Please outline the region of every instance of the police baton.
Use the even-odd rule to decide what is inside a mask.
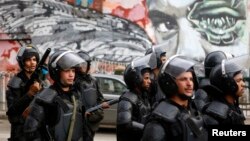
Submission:
[[[90,113],[95,111],[99,109],[102,109],[102,104],[98,104],[98,105],[90,108],[85,111],[88,112]],[[106,102],[110,105],[111,105],[115,104],[119,102],[119,98],[115,99],[113,99]]]
[[[144,126],[144,124],[134,121],[132,121],[132,125],[135,129],[136,128],[140,130],[143,130]]]

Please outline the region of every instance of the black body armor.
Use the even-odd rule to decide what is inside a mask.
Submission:
[[[145,126],[142,141],[163,141],[167,140],[172,141],[206,141],[207,139],[207,131],[205,130],[203,120],[199,113],[196,109],[194,104],[190,103],[189,106],[188,110],[180,106],[172,101],[166,100],[159,103],[159,104],[154,110],[148,122]]]
[[[117,141],[137,141],[141,139],[144,123],[146,122],[147,118],[150,113],[150,105],[148,100],[146,97],[130,92],[125,92],[120,98],[119,104],[118,105],[117,124]]]
[[[203,110],[203,112],[209,116],[210,116],[211,119],[208,120],[214,120],[217,122],[213,123],[209,123],[208,121],[208,125],[212,124],[229,125],[244,125],[245,117],[242,111],[239,107],[235,105],[229,104],[228,103],[216,100],[213,101],[205,106]]]
[[[81,97],[78,92],[73,90],[69,92],[63,92],[57,89],[53,85],[49,88],[45,89],[40,93],[37,96],[35,100],[32,104],[32,109],[25,123],[24,128],[28,140],[45,140],[43,141],[51,140],[55,140],[57,141],[62,140],[62,141],[66,140],[69,134],[69,130],[70,124],[72,124],[71,120],[73,112],[73,104],[72,100],[73,94],[76,100],[76,112],[74,121],[75,123],[73,127],[73,131],[71,141],[79,141],[85,139],[86,134],[86,123],[84,118],[85,108],[81,101]]]
[[[82,96],[82,102],[86,109],[88,109],[102,103],[104,100],[104,98],[100,90],[96,79],[89,74],[85,74],[85,75],[79,75],[76,81],[76,87],[80,92]],[[91,115],[88,115],[86,120],[87,122],[89,132],[89,137],[93,140],[95,132],[99,129],[99,126],[101,121],[104,117],[104,113],[102,109],[99,109],[99,110],[92,112]]]
[[[11,140],[20,141],[25,140],[23,130],[24,119],[22,116],[22,114],[32,101],[33,97],[29,97],[26,91],[25,90],[27,80],[28,82],[28,78],[25,74],[24,71],[22,71],[19,73],[10,80],[7,86],[8,88],[6,92],[7,105],[8,109],[6,113],[8,117],[8,119],[11,124],[11,135],[9,140]],[[42,83],[42,87],[44,87],[45,83],[43,81]]]

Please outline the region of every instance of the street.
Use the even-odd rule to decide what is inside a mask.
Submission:
[[[116,141],[115,130],[116,129],[101,129],[96,135],[94,141]],[[1,129],[0,136],[0,141],[7,141],[8,136],[9,138],[10,129],[10,125],[7,119],[0,119],[0,131]]]

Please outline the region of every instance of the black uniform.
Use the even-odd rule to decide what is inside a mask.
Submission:
[[[51,140],[62,141],[69,140],[74,141],[85,140],[85,136],[87,136],[86,130],[85,113],[85,108],[82,102],[82,98],[80,93],[73,87],[73,83],[72,79],[75,79],[75,71],[78,65],[85,62],[85,61],[72,51],[61,50],[56,52],[50,56],[48,65],[49,71],[51,77],[54,81],[53,85],[45,89],[38,94],[37,95],[31,105],[30,104],[31,109],[30,113],[25,121],[24,130],[28,140]]]
[[[133,92],[128,91],[123,94],[120,98],[117,111],[118,111],[117,118],[117,140],[120,141],[137,141],[141,139],[143,131],[142,129],[146,121],[151,109],[150,106],[147,96],[147,93],[137,94]]]
[[[177,78],[184,72],[188,72],[192,73],[192,80],[193,84],[192,89],[196,90],[198,85],[195,74],[193,70],[194,62],[185,57],[181,56],[173,56],[161,67],[158,79],[158,83],[160,88],[165,95],[165,99],[159,103],[153,111],[148,121],[145,126],[142,138],[142,141],[163,141],[167,140],[172,141],[207,141],[207,132],[205,128],[205,123],[203,122],[203,118],[196,106],[192,100],[192,96],[188,94],[183,93],[179,93],[179,87],[175,80]],[[185,81],[186,87],[191,86],[190,82],[188,83],[186,82],[191,80],[182,79],[185,77],[179,79],[184,83]],[[181,104],[185,104],[185,106]]]
[[[226,125],[232,125],[236,124],[239,125],[243,125],[244,123],[245,118],[243,113],[239,106],[238,101],[239,96],[236,95],[236,94],[238,90],[238,85],[234,79],[234,76],[241,73],[241,67],[236,64],[229,61],[221,61],[223,62],[212,69],[210,76],[210,82],[211,84],[209,88],[210,88],[210,92],[208,94],[213,100],[205,106],[202,110],[203,112],[211,117],[211,120],[216,120],[213,124]],[[226,96],[230,97],[234,100],[230,102],[228,101],[227,101]],[[244,85],[243,81],[242,77],[239,83],[242,85]]]
[[[214,121],[212,122],[208,122],[208,126],[209,124],[216,125],[218,124],[223,125],[244,125],[245,117],[242,111],[236,103],[235,104],[231,104],[222,99],[220,100],[214,100],[206,105],[203,109],[203,112],[208,115],[210,116],[210,117],[209,121]]]
[[[19,73],[10,80],[7,86],[8,88],[8,90],[6,92],[7,105],[8,109],[6,114],[8,115],[8,119],[11,124],[11,140],[25,140],[23,131],[23,127],[25,119],[21,116],[24,111],[29,105],[33,98],[33,97],[28,96],[27,92],[25,92],[25,85],[28,80],[28,78],[25,74],[24,71],[22,71]]]
[[[217,65],[221,63],[223,59],[227,59],[227,57],[225,53],[221,51],[213,51],[206,55],[204,62],[205,76],[205,78],[201,79],[201,81],[199,83],[199,88],[195,93],[195,100],[194,100],[197,106],[198,110],[200,110],[201,111],[204,106],[209,102],[211,101],[211,97],[206,93],[210,93],[210,88],[208,87],[210,84],[210,80],[209,78],[211,70]]]
[[[67,92],[65,92],[55,85],[54,85],[49,88],[45,89],[40,93],[37,96],[31,106],[31,111],[25,123],[24,129],[28,140],[45,140],[43,141],[52,140],[61,141],[67,140],[67,136],[69,133],[69,128],[71,123],[73,110],[76,105],[76,115],[74,121],[74,126],[73,130],[72,141],[77,141],[84,138],[86,135],[86,124],[84,118],[85,108],[81,101],[81,95],[77,91],[73,89]],[[74,98],[76,102],[74,106]]]
[[[124,79],[127,86],[129,90],[122,94],[119,100],[117,112],[117,141],[137,141],[141,139],[144,125],[151,111],[151,108],[150,103],[148,97],[148,93],[150,89],[150,86],[146,87],[146,85],[150,85],[151,83],[150,74],[151,76],[151,68],[148,62],[155,63],[156,65],[156,61],[151,60],[151,58],[156,58],[151,56],[152,54],[148,55],[131,62],[131,64],[126,67],[124,74]],[[146,77],[144,79],[144,73]]]
[[[29,80],[29,79],[25,73],[26,70],[24,69],[25,65],[25,60],[30,58],[34,56],[35,58],[36,56],[36,62],[38,63],[40,58],[38,52],[36,48],[32,46],[26,46],[20,48],[17,55],[17,59],[19,66],[22,70],[12,78],[7,85],[8,89],[7,88],[6,95],[7,105],[8,109],[6,113],[8,117],[8,119],[11,125],[11,129],[10,138],[9,140],[20,141],[18,140],[22,141],[25,140],[23,129],[24,122],[25,120],[22,114],[29,105],[33,98],[33,96],[29,95],[28,94],[29,89],[26,85]],[[42,81],[40,83],[42,87],[46,87],[48,84]]]
[[[88,109],[102,103],[104,100],[104,98],[99,88],[98,83],[94,77],[93,78],[90,74],[87,74],[83,75],[79,75],[76,81],[76,86],[79,91],[80,89],[81,94],[83,98],[83,103],[86,108],[87,109]],[[99,109],[99,110],[92,112],[90,116],[89,114],[86,118],[87,123],[89,131],[89,136],[90,140],[93,140],[94,138],[95,132],[98,130],[99,126],[99,125],[104,116],[104,113],[102,109]]]
[[[204,128],[204,123],[202,117],[198,111],[193,103],[189,103],[188,107],[186,108],[183,107],[170,100],[164,100],[159,103],[159,104],[152,113],[150,118],[144,130],[142,141],[163,141],[167,140],[172,141],[205,141],[207,138],[207,132]]]

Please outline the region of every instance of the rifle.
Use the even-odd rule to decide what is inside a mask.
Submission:
[[[26,92],[28,91],[30,86],[34,83],[35,80],[39,79],[39,73],[40,73],[42,68],[45,63],[45,62],[51,51],[51,48],[47,48],[47,49],[42,57],[41,61],[39,62],[35,70],[31,75],[29,80],[27,82],[25,86],[25,90]]]
[[[95,111],[99,109],[102,109],[102,104],[98,104],[98,105],[90,108],[85,111],[88,112],[90,113]],[[115,99],[113,99],[106,102],[110,105],[111,105],[115,104],[119,102],[119,98]]]

